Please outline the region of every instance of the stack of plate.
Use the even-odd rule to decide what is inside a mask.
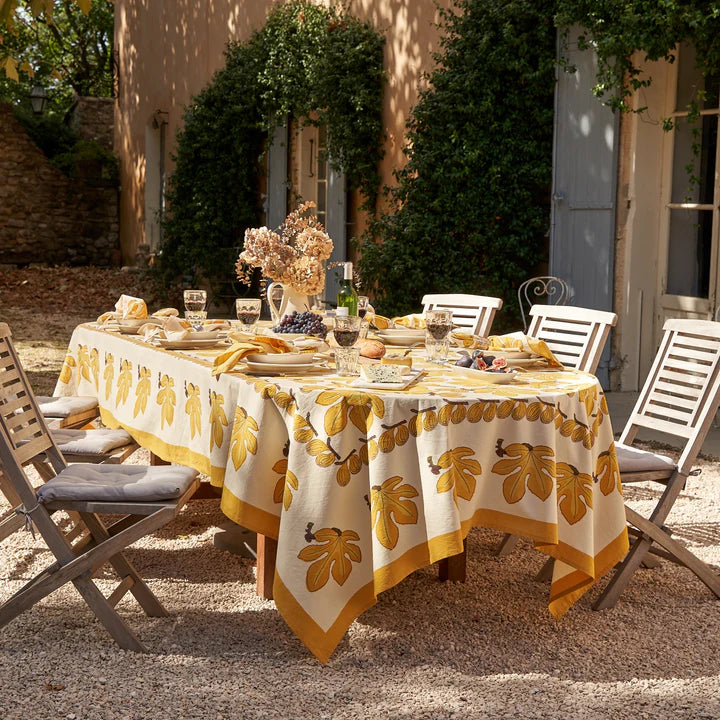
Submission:
[[[325,368],[324,361],[316,359],[311,353],[282,353],[272,354],[254,353],[246,356],[245,361],[250,372],[261,374],[301,374]]]
[[[172,340],[163,338],[159,338],[157,341],[160,346],[166,349],[172,349],[181,350],[211,348],[219,344],[221,340],[219,331],[203,331],[189,332],[182,340]]]
[[[391,328],[393,329],[377,330],[376,334],[385,345],[402,346],[409,346],[425,342],[425,330],[421,329]]]

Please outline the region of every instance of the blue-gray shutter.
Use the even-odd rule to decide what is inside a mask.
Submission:
[[[555,136],[554,140],[552,210],[550,246],[550,274],[564,279],[571,285],[574,296],[573,305],[600,310],[613,310],[613,289],[616,191],[617,178],[618,118],[592,94],[598,62],[594,51],[577,49],[578,28],[572,28],[568,39],[569,45],[565,53],[576,72],[570,74],[559,67],[555,103]],[[597,373],[604,388],[609,386],[610,341],[608,340]]]

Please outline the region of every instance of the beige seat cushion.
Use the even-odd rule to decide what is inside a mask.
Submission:
[[[87,430],[61,429],[51,431],[52,436],[59,448],[65,454],[85,454],[102,455],[120,447],[133,443],[132,437],[126,431],[102,428]]]
[[[650,472],[667,471],[669,475],[675,470],[676,464],[674,460],[668,457],[651,452],[617,443],[616,446],[616,451],[621,478],[624,473]]]
[[[40,411],[46,418],[66,418],[72,415],[94,409],[98,407],[98,402],[96,398],[88,396],[62,397],[36,396]]]
[[[102,465],[74,464],[69,466],[37,490],[38,501],[47,503],[55,501],[115,501],[148,502],[177,499],[187,490],[198,474],[194,469],[176,465],[162,466]]]

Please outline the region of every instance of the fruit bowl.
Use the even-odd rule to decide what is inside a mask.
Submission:
[[[493,372],[485,370],[479,370],[475,368],[466,368],[454,365],[449,366],[453,372],[459,375],[474,379],[487,384],[509,384],[513,382],[518,374],[516,371],[500,372]]]

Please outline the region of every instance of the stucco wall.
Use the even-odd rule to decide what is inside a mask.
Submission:
[[[664,63],[647,64],[648,74],[654,79],[650,87],[641,89],[633,99],[635,106],[648,108],[641,114],[625,114],[622,119],[617,205],[618,209],[616,229],[615,310],[618,315],[618,325],[613,337],[613,352],[617,365],[612,380],[612,389],[638,390],[646,377],[655,354],[662,323],[658,310],[658,286],[661,206],[664,148],[668,138],[659,120],[668,114],[668,65]]]
[[[121,164],[121,243],[124,260],[130,261],[138,244],[145,240],[145,203],[146,141],[155,111],[167,111],[166,172],[171,171],[175,135],[180,125],[183,108],[223,64],[223,50],[229,40],[244,40],[263,26],[268,10],[277,3],[272,0],[115,0],[115,38],[120,70],[119,98],[116,106],[115,145]],[[432,53],[438,49],[437,14],[435,0],[350,0],[347,4],[354,15],[369,22],[386,36],[385,64],[388,75],[384,103],[383,121],[388,137],[385,157],[380,168],[384,184],[393,184],[392,170],[404,164],[402,152],[405,124],[411,106],[415,103],[422,73],[432,68]],[[441,0],[440,5],[447,7],[450,0]]]
[[[117,188],[102,181],[69,178],[52,165],[14,117],[10,104],[0,104],[0,264],[47,263],[70,263],[76,265],[110,265],[119,263],[119,238]]]

